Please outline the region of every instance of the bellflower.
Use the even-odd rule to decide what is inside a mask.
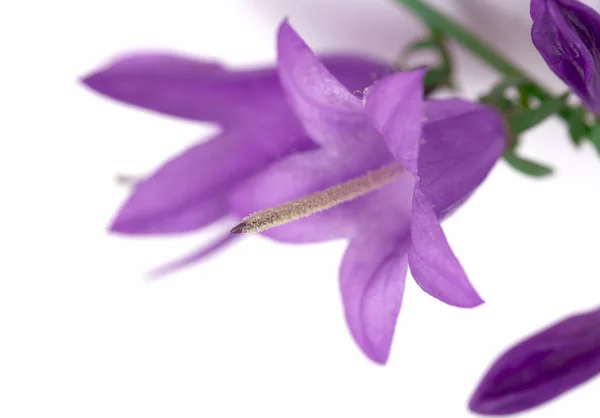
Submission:
[[[394,181],[368,194],[333,208],[264,232],[268,237],[287,242],[313,242],[345,237],[349,242],[340,270],[341,292],[347,321],[354,338],[366,355],[376,362],[385,363],[388,357],[397,317],[400,309],[408,266],[418,285],[426,292],[444,302],[459,307],[475,307],[482,302],[452,251],[440,226],[440,220],[448,215],[470,195],[485,178],[504,150],[507,135],[502,117],[494,110],[484,105],[456,99],[424,101],[423,96],[423,69],[389,75],[368,88],[362,101],[343,85],[313,53],[285,21],[278,32],[278,68],[280,81],[296,116],[318,148],[291,155],[274,163],[255,176],[239,184],[229,196],[233,209],[242,216],[320,191],[386,165],[401,163],[405,172]]]
[[[149,176],[137,184],[128,199],[120,209],[110,228],[113,232],[138,235],[183,233],[204,227],[230,213],[228,197],[232,189],[240,182],[288,154],[316,147],[287,104],[275,69],[229,70],[218,64],[165,53],[139,53],[122,57],[82,80],[87,86],[104,95],[122,102],[168,115],[195,121],[213,122],[221,126],[221,132],[211,139],[193,146],[165,163]],[[376,79],[389,71],[382,63],[361,57],[348,55],[323,57],[324,65],[351,91],[361,91]],[[171,267],[178,267],[197,260],[226,243],[231,237],[228,231],[213,247],[204,249],[175,263]]]
[[[576,0],[532,0],[530,10],[533,23],[531,35],[533,43],[553,72],[567,84],[581,99],[587,108],[596,114],[600,114],[600,68],[598,59],[600,52],[600,16],[595,10]]]
[[[488,415],[504,415],[521,412],[546,402],[582,384],[600,373],[600,308],[588,313],[571,316],[536,334],[513,347],[500,357],[491,367],[477,388],[470,402],[470,409],[475,412]]]

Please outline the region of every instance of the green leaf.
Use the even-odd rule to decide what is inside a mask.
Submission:
[[[588,134],[589,127],[587,125],[585,121],[585,109],[581,106],[574,108],[566,108],[563,112],[566,121],[569,129],[569,133],[572,140],[575,145],[580,145],[582,141]]]
[[[407,46],[404,54],[407,55],[414,52],[427,49],[438,49],[438,42],[431,38],[425,38],[427,39],[418,40],[412,43]]]
[[[534,109],[525,109],[522,111],[509,115],[507,119],[512,134],[517,135],[537,125],[550,116],[556,114],[566,106],[567,93],[559,97],[553,98],[544,102],[538,107]]]
[[[484,96],[480,97],[479,101],[484,104],[487,104],[492,106],[499,110],[504,115],[512,113],[520,108],[519,106],[512,101],[504,97],[494,97],[487,95],[489,96]]]
[[[525,174],[535,177],[544,177],[552,174],[553,170],[552,168],[525,158],[518,156],[511,151],[507,151],[504,155],[504,159],[514,168],[519,171]]]
[[[589,139],[596,148],[597,151],[600,155],[600,122],[599,120],[596,124],[591,127],[589,134]]]
[[[437,54],[439,58],[439,65],[435,66],[430,66],[424,80],[426,96],[430,94],[435,90],[441,87],[447,87],[453,90],[452,75],[452,63],[450,54],[445,45],[445,37],[438,30],[431,29],[429,36],[427,38],[418,40],[410,44],[406,47],[401,55],[400,62],[404,62],[412,53],[422,50],[431,50]]]
[[[438,67],[428,69],[424,79],[425,92],[426,96],[430,95],[434,91],[441,87],[445,87],[452,88],[451,77],[450,71],[445,68]]]
[[[476,36],[451,19],[446,16],[433,7],[426,4],[419,0],[394,0],[398,3],[404,6],[417,16],[428,26],[432,29],[452,38],[500,72],[510,77],[517,76],[521,76],[523,72],[494,50],[484,43]]]
[[[492,97],[503,97],[507,89],[513,87],[517,87],[517,88],[527,85],[528,81],[522,77],[509,77],[511,78],[506,78],[502,80],[497,84],[493,87],[489,94]]]
[[[495,107],[505,115],[508,115],[524,109],[528,109],[528,101],[530,93],[529,91],[530,87],[527,80],[521,77],[513,77],[511,78],[505,78],[498,83],[485,95],[480,97],[479,101],[483,103],[491,105]],[[516,98],[508,98],[506,94],[506,90],[513,87],[516,88],[520,97]]]

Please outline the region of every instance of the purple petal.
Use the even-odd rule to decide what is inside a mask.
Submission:
[[[290,104],[310,137],[318,144],[331,148],[341,148],[374,139],[373,130],[367,119],[360,99],[352,94],[340,81],[333,76],[289,25],[286,21],[281,24],[278,34],[278,67],[279,77]]]
[[[471,195],[474,190],[481,184],[504,151],[508,135],[502,116],[495,110],[487,106],[458,99],[426,101],[425,112],[427,122],[423,128],[423,140],[419,150],[418,167],[421,188],[429,200],[439,218],[445,218]]]
[[[546,402],[582,384],[600,373],[600,309],[585,314],[575,315],[561,321],[521,342],[502,355],[491,367],[479,385],[471,399],[469,406],[472,411],[487,415],[503,415],[521,412]]]
[[[217,122],[225,125],[241,121],[272,120],[278,117],[272,111],[280,109],[289,114],[289,108],[283,105],[284,99],[280,83],[275,68],[265,68],[238,70],[229,70],[215,63],[167,53],[140,52],[129,55],[125,55],[115,60],[106,67],[84,77],[82,81],[89,87],[98,92],[114,99],[136,106],[187,119]],[[358,56],[331,56],[322,58],[325,64],[350,90],[361,89],[370,84],[375,74],[385,71],[385,66],[377,61]]]
[[[357,55],[321,55],[320,60],[331,74],[349,91],[353,94],[360,96],[365,89],[380,78],[392,72],[390,67],[382,62],[369,57]]]
[[[408,256],[411,273],[418,285],[428,294],[448,304],[455,306],[469,308],[480,305],[483,301],[470,283],[462,267],[449,246],[439,222],[438,218],[426,196],[417,183],[414,190],[413,203],[413,216],[411,228],[411,237],[412,243]]]
[[[533,43],[553,72],[560,78],[578,95],[589,109],[596,113],[600,113],[600,71],[596,57],[600,52],[600,15],[591,8],[580,2],[572,0],[531,0],[531,15],[533,19],[533,23],[531,35]]]
[[[351,241],[343,260],[340,275],[341,290],[346,319],[353,337],[364,353],[375,362],[385,364],[388,358],[398,315],[401,307],[407,269],[407,251],[409,244],[409,234],[407,230],[403,235],[390,236],[376,235],[361,235]]]
[[[367,90],[365,109],[373,125],[383,135],[388,148],[397,160],[412,174],[416,174],[419,143],[421,136],[421,127],[424,115],[423,86],[424,69],[419,69],[408,72],[396,73],[384,78]]]
[[[227,195],[237,183],[261,169],[275,158],[286,154],[297,149],[304,149],[308,146],[306,137],[296,141],[293,136],[283,137],[281,141],[272,138],[275,143],[259,147],[264,139],[264,131],[254,132],[249,131],[234,133],[224,133],[207,142],[195,145],[167,162],[151,176],[137,185],[129,199],[120,210],[111,227],[112,231],[131,234],[154,234],[187,232],[209,224],[227,214],[229,210]],[[274,149],[266,149],[269,145]]]
[[[238,235],[232,235],[227,233],[207,246],[204,246],[190,254],[153,269],[149,274],[149,278],[153,279],[157,279],[173,273],[190,265],[199,262],[207,257],[211,256],[218,251],[231,244],[236,240],[242,236]]]
[[[114,61],[107,67],[84,77],[83,82],[91,88],[105,95],[117,100],[177,117],[195,120],[212,121],[226,124],[239,114],[243,106],[251,106],[252,97],[262,93],[280,92],[275,70],[266,70],[229,72],[218,64],[166,53],[138,53],[120,58]]]

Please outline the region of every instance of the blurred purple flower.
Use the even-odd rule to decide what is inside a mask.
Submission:
[[[228,70],[218,64],[165,53],[138,53],[120,58],[108,66],[85,77],[82,81],[90,88],[116,100],[169,115],[192,120],[214,122],[220,125],[222,131],[210,140],[193,146],[165,163],[151,175],[136,185],[131,195],[119,211],[110,228],[114,232],[126,234],[170,234],[188,232],[206,226],[230,213],[228,197],[232,189],[240,182],[287,155],[315,147],[287,104],[275,69]],[[351,91],[361,91],[379,77],[390,71],[383,63],[357,56],[330,56],[322,59],[326,66]],[[197,260],[219,248],[233,238],[228,231],[214,246],[199,251],[157,271],[163,273]]]
[[[439,222],[465,200],[485,178],[503,152],[507,135],[502,117],[494,110],[484,105],[455,99],[424,102],[423,96],[423,69],[389,75],[368,89],[362,102],[330,73],[285,21],[278,33],[278,74],[288,100],[305,130],[319,148],[291,155],[276,162],[257,175],[239,184],[229,196],[233,208],[240,216],[271,207],[330,187],[399,160],[406,171],[398,179],[364,196],[319,213],[264,232],[268,236],[284,242],[314,242],[337,238],[348,238],[350,242],[341,266],[340,279],[346,318],[354,338],[367,356],[379,364],[387,361],[397,318],[401,305],[407,269],[409,265],[414,279],[424,291],[448,304],[461,307],[473,307],[482,303],[448,244]]]
[[[580,97],[587,108],[596,114],[600,114],[600,64],[598,60],[600,53],[600,15],[590,7],[576,0],[532,0],[530,11],[533,20],[532,33],[532,39],[533,43],[553,72],[560,78]]]
[[[505,415],[521,412],[544,403],[585,382],[600,373],[600,309],[590,312],[569,317],[519,343],[504,354],[493,364],[474,393],[470,402],[470,409],[475,412],[487,415]]]

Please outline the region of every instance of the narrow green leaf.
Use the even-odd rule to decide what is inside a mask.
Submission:
[[[516,135],[525,131],[537,125],[550,116],[556,114],[566,106],[566,98],[568,97],[568,93],[559,97],[553,98],[544,102],[538,107],[534,109],[525,109],[522,111],[509,115],[507,119],[512,133]]]
[[[589,139],[596,148],[597,151],[600,155],[600,121],[597,121],[595,125],[591,127],[589,134]]]
[[[419,0],[394,0],[398,3],[404,6],[421,19],[429,27],[454,39],[500,72],[510,77],[517,77],[522,76],[523,72],[487,45],[486,45],[476,36],[434,8],[426,4]]]
[[[504,114],[509,114],[521,108],[518,105],[512,101],[503,97],[498,98],[494,98],[490,96],[484,96],[479,99],[481,103],[490,105],[494,107]]]
[[[570,136],[574,144],[580,145],[583,139],[587,136],[588,130],[587,125],[585,121],[585,112],[584,108],[580,106],[576,108],[569,108],[564,111],[565,117],[565,121],[567,122]]]
[[[495,97],[503,97],[507,89],[513,87],[517,87],[517,88],[525,86],[529,82],[522,77],[509,77],[511,78],[506,78],[502,80],[497,84],[493,87],[489,94],[490,96]]]
[[[521,77],[514,77],[510,78],[505,78],[495,85],[493,87],[488,93],[479,99],[480,102],[494,106],[504,114],[507,115],[529,108],[527,103],[530,95],[529,91],[530,87],[529,82],[525,79]],[[511,98],[507,97],[506,90],[513,87],[516,88],[520,97]]]
[[[428,69],[424,79],[425,92],[427,96],[439,88],[444,87],[452,88],[451,81],[451,74],[447,68],[432,68]]]
[[[510,165],[518,171],[531,176],[536,177],[544,177],[552,174],[553,170],[552,168],[525,158],[518,156],[512,152],[505,152],[504,158]]]
[[[437,49],[438,45],[438,43],[434,40],[430,38],[419,40],[418,40],[412,43],[407,46],[405,51],[405,55],[408,55],[410,53],[426,49]]]
[[[431,33],[427,38],[418,40],[413,42],[406,47],[401,55],[401,63],[405,61],[410,54],[423,50],[431,50],[439,56],[440,64],[436,66],[429,67],[424,80],[425,90],[426,97],[439,88],[445,87],[453,89],[452,78],[452,64],[450,55],[445,45],[445,39],[443,35],[432,28]],[[401,64],[398,67],[403,68]]]

